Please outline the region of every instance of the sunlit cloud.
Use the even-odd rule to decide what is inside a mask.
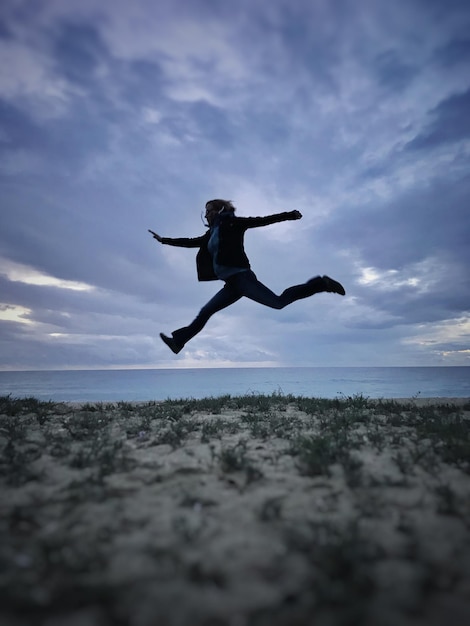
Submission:
[[[32,313],[31,309],[18,305],[0,304],[0,321],[7,321],[20,323],[25,324],[33,324],[33,321],[29,317]]]
[[[7,260],[2,260],[3,273],[10,281],[23,283],[29,285],[52,287],[77,291],[93,291],[95,287],[86,283],[78,281],[73,281],[62,279],[52,276],[28,266],[20,264]]]
[[[422,346],[445,346],[451,344],[468,344],[470,333],[470,317],[463,317],[458,319],[445,321],[445,322],[434,324],[424,324],[418,326],[418,334],[414,336],[406,338],[402,343],[409,344],[416,344]],[[454,350],[454,352],[466,353],[470,351],[466,348]]]
[[[371,266],[362,267],[360,263],[356,263],[357,270],[359,275],[357,281],[360,285],[373,287],[385,291],[390,291],[400,289],[406,287],[414,287],[418,293],[424,293],[438,283],[442,278],[444,272],[449,272],[448,267],[444,266],[441,260],[433,257],[428,257],[421,261],[407,265],[399,269],[381,269]]]
[[[52,332],[47,335],[49,338],[56,339],[64,340],[64,339],[73,343],[77,343],[97,341],[112,341],[121,340],[124,338],[120,335],[106,334],[94,334],[76,333],[72,333]]]
[[[470,360],[470,349],[466,349],[462,350],[444,351],[443,350],[442,355],[445,357],[451,357],[462,356]]]
[[[367,286],[376,286],[383,289],[394,289],[405,286],[411,286],[416,287],[420,285],[420,277],[412,276],[405,277],[402,272],[395,270],[389,270],[381,271],[372,267],[365,267],[360,270],[360,276],[358,280],[359,284]]]

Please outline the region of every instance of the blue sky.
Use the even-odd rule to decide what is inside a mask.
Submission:
[[[132,367],[463,365],[470,364],[470,227],[470,4],[465,0],[240,0],[232,3],[213,0],[113,0],[37,0],[3,0],[0,13],[0,369],[32,369]],[[218,315],[177,357],[157,337],[189,322],[223,283],[197,283],[194,250],[161,246],[148,235],[148,227],[167,237],[198,236],[205,231],[200,215],[206,201],[216,196],[233,200],[239,215],[265,215],[297,208],[304,219],[248,231],[245,246],[257,277],[277,292],[318,274],[328,274],[344,283],[348,295],[321,294],[277,312],[244,299]]]

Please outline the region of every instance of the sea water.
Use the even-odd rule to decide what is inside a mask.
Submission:
[[[32,397],[42,400],[85,402],[146,401],[156,400],[211,397],[223,395],[278,394],[328,398],[362,396],[373,399],[388,398],[470,397],[470,367],[364,367],[294,368],[251,368],[114,370],[6,371],[0,372],[0,396],[9,395],[14,398]]]

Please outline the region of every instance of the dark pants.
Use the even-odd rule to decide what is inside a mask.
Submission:
[[[201,331],[211,316],[234,303],[244,296],[263,305],[276,309],[281,309],[295,301],[325,290],[325,284],[321,277],[314,278],[303,284],[287,288],[281,295],[277,295],[259,281],[256,276],[250,269],[236,274],[227,279],[223,288],[202,308],[197,316],[190,325],[177,330],[172,333],[174,339],[178,345],[182,346]]]

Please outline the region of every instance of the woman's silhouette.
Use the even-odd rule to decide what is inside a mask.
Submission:
[[[277,295],[260,282],[252,270],[243,245],[244,234],[247,229],[264,226],[283,221],[300,219],[303,215],[298,211],[290,211],[263,217],[235,217],[235,208],[229,200],[215,199],[208,202],[205,207],[205,213],[208,229],[204,235],[194,238],[172,238],[162,237],[153,231],[149,230],[153,237],[163,244],[191,248],[199,248],[196,259],[198,277],[199,281],[223,280],[225,285],[202,309],[191,324],[174,331],[170,337],[160,332],[160,337],[174,353],[178,354],[190,339],[200,332],[212,315],[232,304],[244,296],[259,303],[275,309],[281,309],[293,302],[320,292],[329,292],[345,295],[345,290],[340,283],[326,276],[318,276],[309,280],[305,283],[287,288],[282,294]]]

